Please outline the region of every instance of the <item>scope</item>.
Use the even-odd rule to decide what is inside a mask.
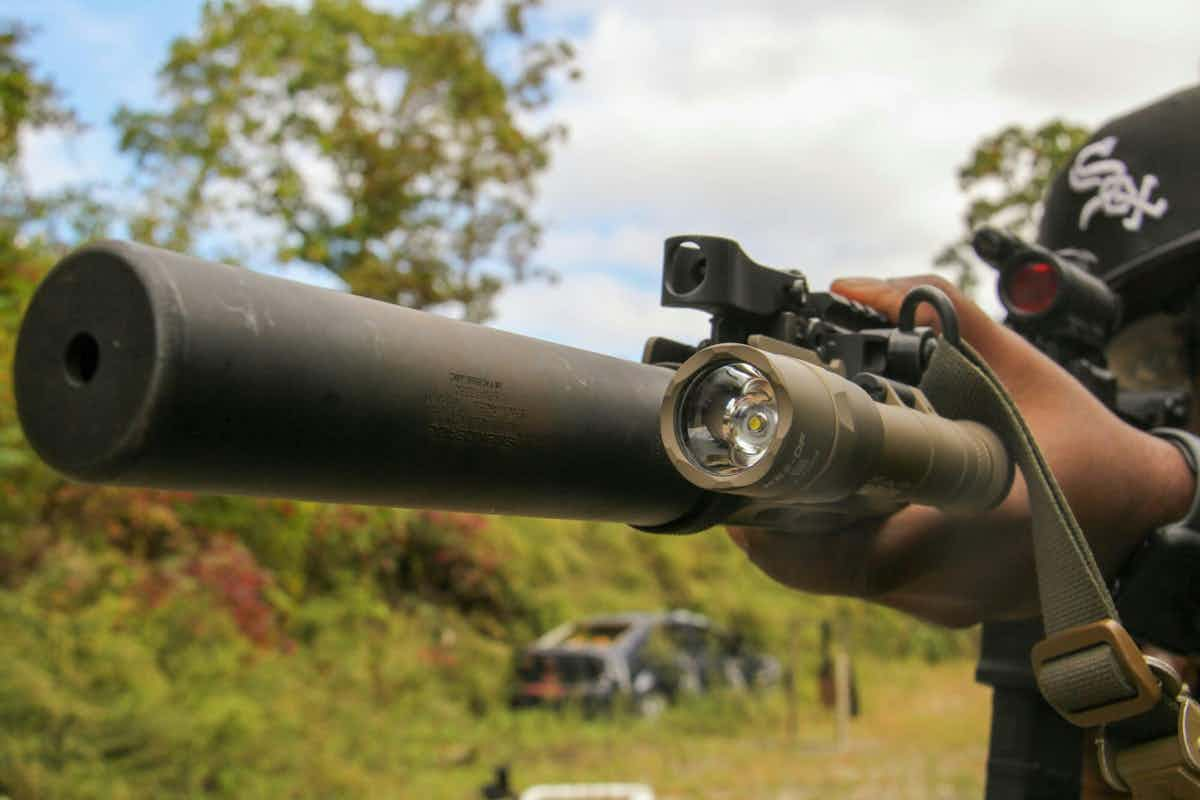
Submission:
[[[1017,330],[1034,329],[1041,335],[1070,340],[1091,349],[1102,350],[1120,324],[1122,313],[1121,299],[1103,281],[1091,274],[1083,263],[1084,253],[1056,252],[1028,243],[994,228],[984,227],[975,232],[971,246],[981,258],[999,272],[999,297],[1009,315],[1008,322]]]

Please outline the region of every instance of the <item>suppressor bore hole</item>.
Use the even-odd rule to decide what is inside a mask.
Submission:
[[[83,386],[89,383],[95,376],[99,368],[100,358],[99,344],[95,337],[86,332],[79,332],[68,343],[64,356],[65,369],[68,382],[75,386]]]

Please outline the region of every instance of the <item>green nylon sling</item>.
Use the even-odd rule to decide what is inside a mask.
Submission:
[[[1200,798],[1200,714],[1186,689],[1163,663],[1144,657],[1120,623],[1112,597],[1072,511],[1016,405],[993,372],[969,345],[954,346],[942,338],[920,385],[938,412],[946,417],[973,420],[988,426],[1003,440],[1028,484],[1036,571],[1046,639],[1033,649],[1034,669],[1042,695],[1061,715],[1082,728],[1096,728],[1102,772],[1112,788],[1131,792],[1135,798]]]

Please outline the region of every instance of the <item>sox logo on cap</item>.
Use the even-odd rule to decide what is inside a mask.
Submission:
[[[1068,174],[1069,184],[1072,190],[1080,193],[1094,190],[1096,194],[1083,205],[1079,218],[1079,230],[1086,230],[1093,216],[1100,211],[1107,217],[1121,218],[1123,227],[1132,232],[1140,230],[1145,217],[1161,218],[1169,208],[1168,199],[1161,197],[1152,200],[1151,196],[1159,182],[1157,176],[1150,174],[1144,175],[1139,184],[1135,181],[1124,162],[1111,156],[1118,142],[1117,136],[1109,136],[1091,143],[1080,149]]]

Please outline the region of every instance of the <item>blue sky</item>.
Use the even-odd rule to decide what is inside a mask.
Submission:
[[[67,100],[88,123],[102,125],[120,103],[143,104],[153,99],[155,71],[165,58],[171,39],[195,29],[199,16],[200,3],[187,0],[169,0],[165,2],[131,2],[127,0],[38,0],[7,0],[3,16],[19,19],[35,27],[38,32],[29,50],[39,64],[52,75],[63,89]]]
[[[34,27],[37,32],[26,52],[60,86],[66,101],[88,127],[87,135],[59,149],[57,163],[50,165],[48,155],[29,176],[38,185],[56,185],[70,176],[113,179],[122,174],[115,161],[115,138],[107,123],[114,111],[122,104],[142,106],[154,100],[155,71],[165,59],[170,40],[196,27],[200,3],[176,0],[157,3],[122,0],[8,0],[0,17],[14,18]]]
[[[1036,123],[1060,114],[1090,124],[1198,79],[1200,22],[1192,0],[1046,0],[1015,15],[1010,6],[942,0],[816,2],[812,0],[548,0],[543,24],[575,37],[586,78],[562,95],[555,112],[572,130],[542,182],[540,213],[548,228],[539,260],[564,276],[558,287],[527,283],[500,297],[496,326],[635,359],[643,339],[654,333],[692,339],[704,335],[705,321],[698,313],[658,309],[658,260],[663,237],[686,231],[731,235],[764,264],[804,268],[817,287],[839,274],[896,274],[928,271],[931,255],[957,234],[963,202],[954,182],[955,168],[980,136],[1010,122]],[[192,0],[7,0],[0,16],[22,20],[40,29],[27,53],[56,80],[91,130],[72,144],[43,135],[30,141],[25,169],[39,186],[124,175],[106,120],[121,102],[144,107],[154,99],[154,73],[173,37],[195,30],[201,4]]]

